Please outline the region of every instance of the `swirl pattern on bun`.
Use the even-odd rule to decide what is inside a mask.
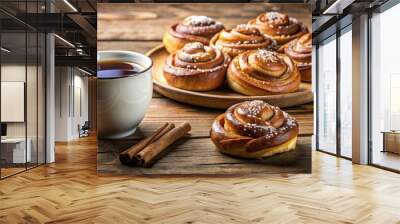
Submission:
[[[208,45],[211,38],[217,33],[224,29],[222,23],[218,22],[211,18],[206,16],[189,16],[179,23],[172,25],[170,29],[164,34],[163,39],[163,43],[169,53],[174,53],[183,47],[186,43],[195,42],[199,42]]]
[[[207,46],[199,42],[187,43],[181,50],[168,56],[163,69],[163,73],[166,80],[169,85],[182,89],[196,91],[206,91],[214,89],[220,86],[224,82],[226,71],[230,61],[230,57],[218,49]]]
[[[245,95],[267,95],[289,93],[297,91],[300,85],[300,73],[292,60],[286,55],[262,49],[261,50],[249,51],[243,53],[237,56],[230,64],[227,73],[227,78],[229,86],[234,90]]]
[[[312,52],[312,35],[309,33],[303,35],[299,38],[292,41],[284,48],[284,52],[293,60],[300,72],[301,76],[301,80],[307,82],[311,82],[311,74]]]
[[[257,28],[264,34],[270,37],[276,41],[280,46],[298,37],[307,32],[307,28],[296,19],[285,14],[277,12],[267,12],[262,14],[257,17],[249,22],[248,24]]]
[[[230,30],[224,30],[217,34],[213,37],[210,43],[211,46],[214,46],[220,49],[224,52],[228,54],[233,58],[239,54],[249,50],[264,49],[275,49],[275,42],[271,39],[262,35],[258,29],[250,26],[246,24],[241,24]]]
[[[278,154],[290,151],[295,149],[299,129],[297,121],[291,116],[277,107],[269,105],[263,101],[256,100],[252,101],[247,101],[233,105],[223,114],[217,117],[213,123],[210,133],[212,140],[220,152],[236,157],[249,158],[258,158],[269,157]]]

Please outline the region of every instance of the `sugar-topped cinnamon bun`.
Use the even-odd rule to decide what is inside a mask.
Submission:
[[[230,30],[224,30],[214,36],[210,42],[210,45],[216,47],[220,49],[224,52],[228,54],[233,58],[239,54],[249,50],[262,49],[274,49],[276,44],[273,40],[261,34],[259,30],[246,24],[241,24]]]
[[[264,158],[291,151],[296,148],[296,143],[299,130],[297,121],[291,116],[277,107],[269,105],[263,101],[255,100],[253,101],[247,101],[233,105],[223,114],[217,117],[213,123],[210,134],[212,140],[220,152],[236,157],[249,158]]]
[[[305,82],[311,82],[311,75],[312,53],[312,37],[311,33],[308,33],[301,36],[301,37],[290,42],[284,47],[284,52],[293,60],[301,74],[301,80]]]
[[[214,89],[220,86],[224,82],[226,71],[230,61],[230,57],[222,52],[221,50],[205,45],[199,42],[187,43],[181,50],[168,56],[163,69],[163,73],[166,80],[169,85],[182,89],[196,91],[206,91]]]
[[[261,14],[257,17],[249,22],[248,24],[257,28],[261,31],[260,32],[270,37],[276,41],[280,46],[298,37],[307,32],[307,28],[296,19],[285,14],[277,12],[268,12]]]
[[[300,85],[300,73],[292,60],[286,55],[263,49],[260,50],[248,51],[237,56],[230,64],[227,73],[227,79],[230,87],[237,92],[247,95],[267,95],[288,93],[297,91]]]
[[[218,22],[211,18],[206,16],[189,16],[179,23],[172,25],[170,29],[164,34],[163,39],[163,43],[169,53],[174,53],[183,47],[186,43],[195,42],[199,42],[208,45],[210,40],[216,33],[220,32],[224,28],[222,23]]]

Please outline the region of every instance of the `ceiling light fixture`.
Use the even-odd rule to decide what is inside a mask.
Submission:
[[[69,6],[69,8],[71,8],[74,12],[78,12],[78,10],[67,0],[63,0],[65,4]]]
[[[326,15],[327,14],[342,14],[344,9],[346,8],[354,2],[356,0],[337,0],[325,10],[324,11],[322,14]]]
[[[10,53],[12,51],[4,47],[1,47],[1,49],[0,47],[1,51],[3,51],[7,53]]]
[[[60,36],[56,34],[53,35],[63,42],[69,46],[73,48],[75,48],[75,45],[65,39]]]
[[[78,67],[78,71],[79,70],[84,73],[90,76],[91,76],[93,75],[89,72],[85,70]]]

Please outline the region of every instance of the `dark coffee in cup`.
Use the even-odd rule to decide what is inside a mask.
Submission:
[[[136,52],[122,51],[99,51],[97,54],[97,119],[97,134],[100,139],[119,139],[133,134],[140,123],[143,119],[151,101],[153,89],[151,68],[152,70],[152,60],[148,57],[142,54]]]
[[[125,76],[129,76],[142,72],[144,69],[144,67],[136,63],[132,62],[122,61],[111,60],[109,61],[101,61],[97,63],[97,77],[101,79],[103,78],[107,79],[108,78],[120,78]]]

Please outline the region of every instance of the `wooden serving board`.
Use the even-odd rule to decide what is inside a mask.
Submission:
[[[225,85],[216,90],[204,92],[197,92],[179,89],[169,85],[166,81],[163,75],[163,67],[168,53],[163,45],[159,45],[148,52],[147,55],[153,59],[153,74],[154,90],[165,97],[181,102],[193,105],[211,108],[226,109],[232,105],[243,101],[252,100],[262,100],[268,103],[282,108],[294,106],[312,102],[313,100],[313,94],[311,90],[311,84],[306,83],[302,83],[299,90],[293,93],[264,96],[246,96],[235,92]]]

